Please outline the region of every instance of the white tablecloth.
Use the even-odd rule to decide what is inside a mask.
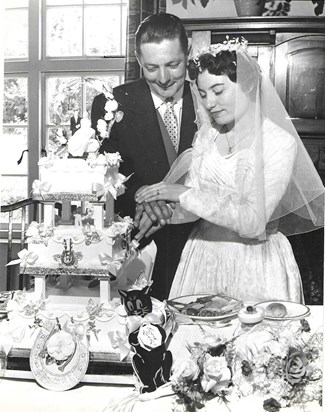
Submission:
[[[111,399],[122,399],[133,393],[133,388],[129,386],[123,386],[100,384],[81,384],[71,390],[63,392],[51,392],[41,387],[34,381],[2,378],[0,381],[0,412],[100,412],[104,410]],[[186,353],[185,346],[186,342],[190,342],[198,338],[198,331],[195,326],[181,326],[177,331],[171,343],[170,348],[173,353],[174,359],[181,357]],[[134,408],[134,412],[165,412],[172,411],[172,406],[171,397],[151,401],[143,402],[137,402]],[[230,412],[240,412],[244,411],[255,412],[263,412],[262,401],[254,397],[244,398],[239,403],[231,404]],[[323,306],[311,306],[311,315],[307,318],[313,331],[323,327]],[[305,409],[296,408],[284,409],[284,411],[322,412],[322,408],[315,402],[306,406]],[[218,333],[227,334],[233,333],[235,326],[236,328],[239,320],[234,320],[232,326],[221,329],[218,329]],[[221,412],[230,410],[225,408],[219,404],[213,403],[206,409]]]

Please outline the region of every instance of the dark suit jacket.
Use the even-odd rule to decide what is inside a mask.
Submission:
[[[73,115],[70,119],[70,129],[72,133],[72,136],[76,131],[77,130],[79,129],[76,127],[79,123],[80,126],[81,118],[79,115],[77,118],[77,122],[74,116]]]
[[[114,96],[119,104],[119,108],[124,114],[122,121],[114,124],[110,137],[104,141],[101,147],[101,152],[120,152],[122,159],[120,172],[126,176],[133,174],[126,184],[127,188],[125,194],[119,197],[116,202],[115,211],[123,216],[127,215],[134,217],[135,209],[134,194],[141,186],[156,183],[163,180],[170,168],[158,121],[157,115],[148,85],[143,78],[132,83],[119,86],[114,89]],[[192,224],[169,225],[158,231],[150,240],[154,239],[158,248],[158,252],[153,277],[153,295],[161,299],[167,297],[184,244],[189,234]],[[185,82],[183,97],[183,105],[179,149],[179,154],[191,146],[196,129],[195,115],[189,83]],[[96,129],[97,120],[105,115],[104,107],[106,100],[105,95],[101,94],[94,98],[91,114],[92,127]]]

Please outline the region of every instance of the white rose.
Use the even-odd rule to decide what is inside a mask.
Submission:
[[[113,112],[107,112],[104,117],[105,120],[108,121],[112,120],[114,117],[114,116]]]
[[[201,380],[201,384],[204,391],[207,392],[211,391],[212,393],[217,394],[219,390],[228,388],[231,378],[231,374],[230,370],[227,365],[226,359],[223,357],[212,357],[211,355],[207,355],[206,360],[203,367],[204,373]]]
[[[180,379],[191,380],[196,380],[198,376],[200,371],[198,366],[196,362],[195,362],[191,359],[185,359],[187,360],[178,361],[173,368],[173,374],[171,378],[174,382],[176,382]]]
[[[257,331],[253,333],[249,333],[244,335],[238,339],[237,344],[237,351],[241,357],[249,361],[254,361],[257,356],[263,351],[269,352],[272,348],[274,343],[274,338],[271,332],[265,331]]]
[[[107,124],[106,124],[105,120],[101,119],[100,118],[97,122],[97,127],[98,131],[106,131]]]
[[[118,104],[116,100],[114,99],[112,100],[108,100],[105,105],[105,111],[109,112],[113,112],[117,110],[118,106]]]

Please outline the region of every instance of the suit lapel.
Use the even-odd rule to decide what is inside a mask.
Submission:
[[[140,144],[141,144],[145,153],[146,153],[151,165],[155,170],[159,179],[163,179],[169,169],[169,164],[160,129],[156,111],[154,106],[149,87],[148,86],[144,79],[139,82],[139,86],[134,97],[133,108],[135,116],[134,121],[134,131]]]
[[[197,126],[195,122],[195,114],[192,96],[191,93],[190,86],[189,82],[185,81],[184,86],[183,101],[183,105],[181,127],[180,136],[179,149],[178,154],[182,153],[186,149],[191,147],[192,145],[194,135],[197,130]]]

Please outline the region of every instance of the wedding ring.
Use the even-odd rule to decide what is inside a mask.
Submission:
[[[158,188],[157,190],[156,188],[156,193],[158,197],[160,193]]]

